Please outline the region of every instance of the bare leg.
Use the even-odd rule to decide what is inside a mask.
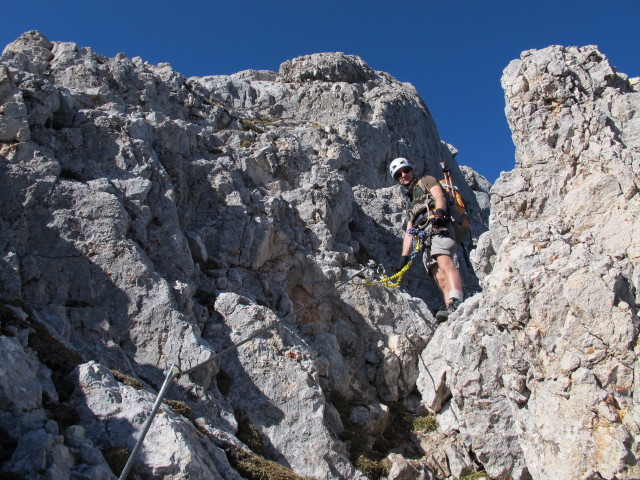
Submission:
[[[462,292],[462,281],[460,273],[459,273],[451,256],[442,254],[435,257],[437,263],[432,266],[429,272],[434,278],[441,290],[443,294],[445,305],[448,305],[450,298],[450,293],[455,291]],[[462,300],[461,295],[459,300]]]

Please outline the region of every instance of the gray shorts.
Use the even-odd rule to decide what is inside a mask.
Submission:
[[[455,241],[451,232],[453,231],[452,227],[450,226],[444,235],[434,235],[432,238],[431,249],[426,249],[423,253],[423,263],[428,272],[433,265],[437,264],[437,259],[435,257],[439,255],[447,255],[451,256],[457,266],[457,258],[456,253],[458,248],[458,244]]]

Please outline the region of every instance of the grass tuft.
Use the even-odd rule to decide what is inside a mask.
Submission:
[[[118,381],[137,390],[144,388],[141,382],[135,378],[123,373],[118,370],[110,370],[111,372]]]
[[[122,447],[114,447],[102,452],[105,459],[111,470],[115,475],[120,476],[123,470],[130,455],[130,452],[126,448]],[[128,478],[132,477],[133,468],[129,474]]]
[[[260,129],[254,122],[248,119],[244,118],[240,118],[239,121],[244,130],[248,131],[252,131],[260,134],[264,133],[264,130]]]
[[[391,467],[391,463],[385,459],[377,461],[371,459],[361,454],[356,460],[355,465],[361,472],[371,480],[378,480],[382,477],[388,475]]]
[[[195,417],[191,408],[188,404],[183,401],[177,400],[172,400],[164,399],[163,402],[170,406],[175,412],[190,420],[192,423],[195,422]]]
[[[429,415],[425,416],[421,416],[414,418],[411,422],[411,431],[414,433],[427,433],[436,431],[438,428],[438,423],[436,417],[433,415]]]
[[[237,410],[235,414],[238,424],[238,429],[236,435],[236,437],[251,449],[255,453],[261,456],[265,456],[265,448],[262,436],[258,428],[252,423],[244,412]]]
[[[267,126],[277,126],[276,120],[270,117],[261,117],[256,120],[256,123]]]
[[[233,446],[226,449],[226,453],[231,465],[244,477],[249,480],[314,480],[309,477],[302,477],[296,474],[290,469],[278,463],[263,458],[245,451],[238,447]]]
[[[458,480],[491,480],[491,478],[486,472],[480,471],[479,472],[475,472],[460,476]]]

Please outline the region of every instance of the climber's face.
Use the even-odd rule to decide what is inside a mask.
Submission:
[[[395,178],[398,183],[402,185],[408,185],[413,181],[414,177],[414,170],[410,167],[404,167],[396,171]]]

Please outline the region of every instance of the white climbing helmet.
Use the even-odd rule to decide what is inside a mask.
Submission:
[[[398,158],[394,159],[391,163],[389,167],[389,171],[392,177],[396,178],[395,177],[396,172],[402,168],[406,167],[410,167],[412,170],[415,166],[405,158],[401,157]]]

